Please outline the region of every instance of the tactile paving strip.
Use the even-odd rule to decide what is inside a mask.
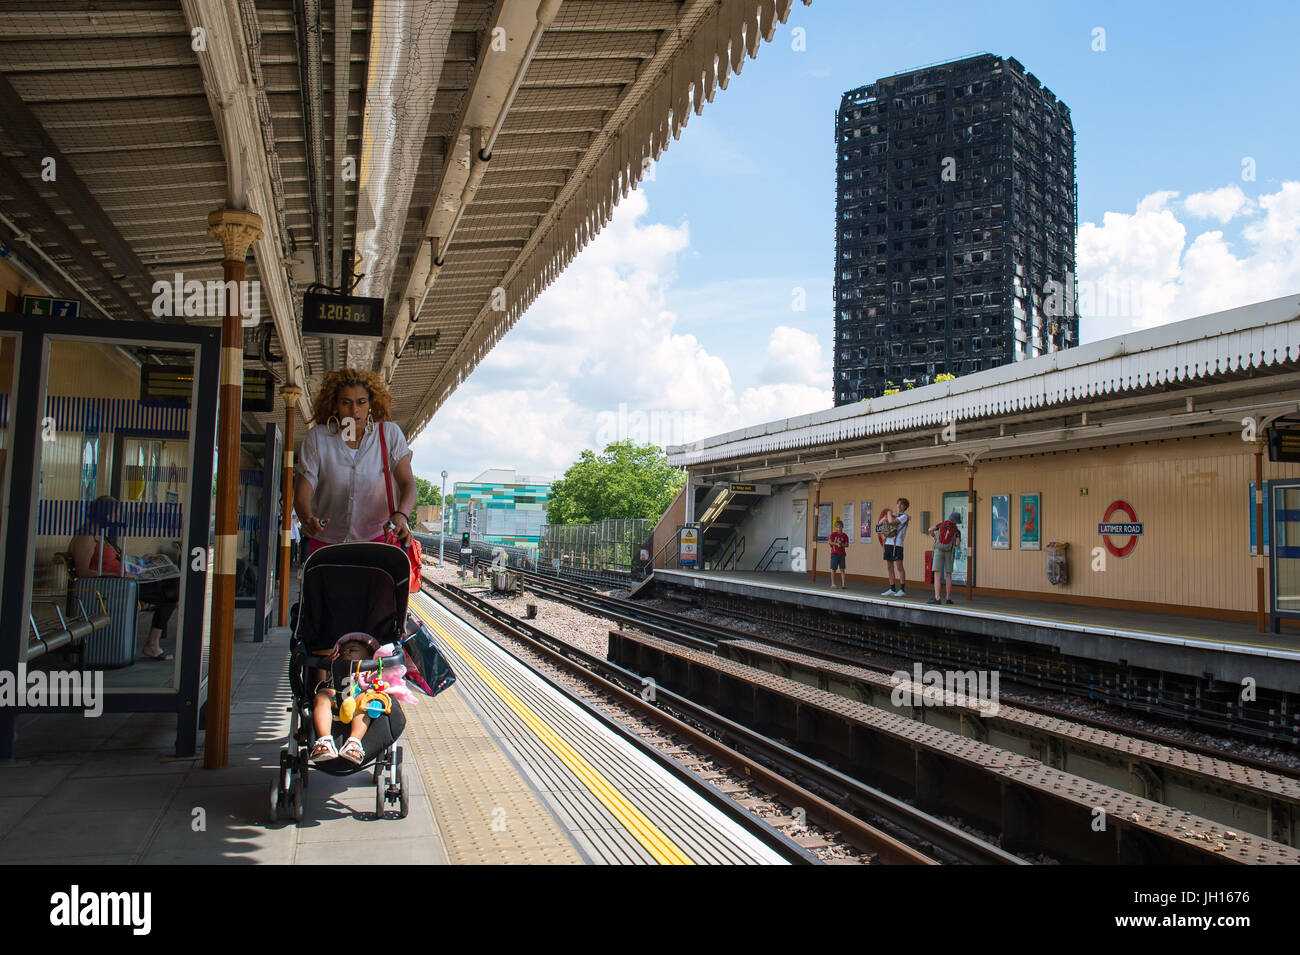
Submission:
[[[443,838],[448,859],[453,864],[579,864],[586,861],[539,795],[503,751],[484,722],[473,711],[458,684],[431,701],[422,700],[419,706],[407,707],[406,752],[419,769]]]
[[[570,835],[594,861],[606,863],[658,863],[782,864],[784,860],[665,769],[557,691],[466,622],[422,594],[413,599],[412,606],[432,626],[459,677],[457,685],[484,715],[514,754]]]
[[[1300,784],[1294,779],[1207,755],[1176,748],[1000,703],[995,719],[1009,721],[1043,733],[1094,745],[1100,748],[1126,754],[1152,764],[1219,783],[1230,782],[1236,787],[1269,798],[1300,805]],[[754,641],[738,639],[724,642],[753,654],[797,665],[802,668],[849,678],[888,693],[896,687],[890,676],[873,670],[819,658]],[[955,693],[917,685],[909,680],[903,686],[910,687],[917,696],[933,693],[942,698],[944,706],[972,713],[982,712],[975,702],[961,701]]]
[[[917,746],[955,758],[1057,798],[1067,799],[1090,811],[1100,808],[1111,818],[1120,818],[1161,838],[1171,837],[1197,844],[1196,848],[1241,862],[1263,864],[1300,864],[1300,851],[1263,838],[1230,836],[1225,827],[1199,816],[1143,799],[1050,767],[1033,758],[1017,754],[853,700],[708,653],[689,649],[659,638],[622,631],[610,636],[625,642],[638,643],[690,664],[761,686],[813,708],[844,717]]]

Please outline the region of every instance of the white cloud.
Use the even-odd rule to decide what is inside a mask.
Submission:
[[[1276,193],[1260,196],[1256,201],[1260,214],[1243,227],[1234,242],[1221,229],[1202,232],[1188,240],[1189,228],[1169,208],[1178,193],[1156,192],[1141,200],[1132,214],[1107,212],[1101,225],[1083,223],[1078,234],[1078,278],[1080,287],[1081,339],[1086,342],[1294,293],[1300,290],[1300,182],[1285,182]],[[1232,186],[1188,198],[1182,208],[1194,215],[1188,204],[1198,196],[1197,208],[1223,212],[1230,207],[1226,200],[1204,198],[1237,189]]]
[[[727,360],[709,351],[696,336],[679,328],[677,315],[665,307],[665,294],[675,279],[676,258],[689,249],[689,227],[643,223],[648,207],[644,192],[637,190],[622,201],[611,221],[443,406],[413,445],[415,472],[430,479],[446,466],[450,482],[468,479],[490,466],[513,466],[523,473],[557,476],[586,448],[598,449],[609,441],[626,437],[663,445],[682,443],[722,431],[831,406],[829,361],[817,336],[787,325],[765,326],[760,319],[749,322],[746,334],[768,338],[764,366],[757,385],[738,393]]]
[[[767,359],[759,379],[764,383],[778,384],[786,382],[795,383],[816,388],[830,383],[832,371],[828,356],[823,356],[822,341],[815,335],[789,326],[781,325],[774,329],[770,336],[767,348]]]
[[[1189,195],[1184,203],[1184,208],[1193,216],[1216,219],[1222,224],[1226,224],[1239,213],[1250,208],[1252,203],[1239,186],[1233,184],[1216,190]]]

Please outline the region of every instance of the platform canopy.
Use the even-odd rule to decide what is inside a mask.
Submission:
[[[264,236],[255,244],[247,278],[258,281],[261,324],[246,330],[245,367],[306,387],[298,406],[305,414],[320,376],[345,362],[371,368],[392,383],[399,425],[414,435],[609,217],[613,208],[682,128],[786,19],[790,0],[114,0],[7,0],[0,21],[0,238],[33,280],[59,296],[82,300],[82,314],[134,320],[219,323],[215,316],[160,315],[158,282],[221,280],[220,246],[206,236],[208,213],[226,206],[260,214]],[[338,287],[360,274],[354,293],[384,300],[382,339],[323,339],[301,334],[301,297],[313,282]],[[244,428],[258,432],[277,410],[268,415],[248,415]]]
[[[1300,426],[1300,298],[1298,294],[1133,332],[911,390],[728,432],[667,449],[669,464],[688,469],[696,480],[722,488],[735,481],[785,483],[869,471],[886,471],[993,459],[1155,440],[1240,432],[1251,440],[1272,423]]]

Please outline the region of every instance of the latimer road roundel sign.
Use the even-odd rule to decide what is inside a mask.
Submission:
[[[1143,535],[1144,525],[1137,520],[1137,516],[1132,506],[1124,500],[1116,500],[1111,503],[1104,514],[1103,520],[1098,526],[1098,530],[1108,551],[1116,557],[1125,557],[1132,553],[1135,548],[1139,538]],[[1121,546],[1116,539],[1128,536],[1128,541]],[[1122,516],[1126,521],[1115,519]]]

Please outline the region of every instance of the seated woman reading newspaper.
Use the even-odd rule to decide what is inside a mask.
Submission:
[[[78,578],[105,576],[146,576],[141,570],[147,568],[149,577],[157,577],[167,572],[167,568],[158,566],[159,562],[124,561],[121,549],[105,539],[104,532],[118,523],[116,516],[118,502],[108,494],[95,499],[88,509],[87,518],[69,544],[69,552],[73,559]],[[141,652],[143,659],[164,662],[173,661],[173,656],[160,648],[160,641],[179,602],[179,571],[169,579],[142,580],[138,588],[139,600],[154,606],[153,618],[149,635]]]

